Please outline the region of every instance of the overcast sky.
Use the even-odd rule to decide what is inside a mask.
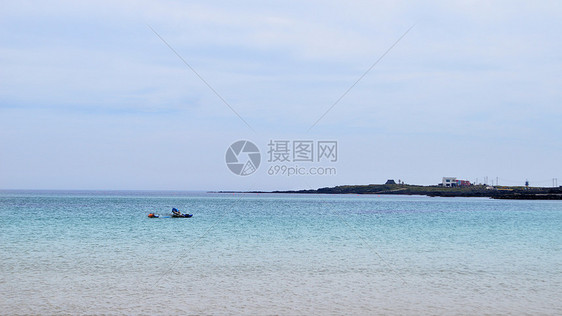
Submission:
[[[0,1],[0,189],[165,189],[188,190],[264,190],[312,188],[345,184],[381,183],[390,178],[416,184],[437,184],[443,176],[454,176],[472,181],[499,178],[500,184],[521,185],[528,178],[532,185],[551,186],[553,177],[562,180],[562,1],[441,1],[425,2],[373,1],[206,1],[185,3],[169,1]],[[268,170],[276,165],[267,161],[270,140],[338,141],[338,162],[284,163],[285,167],[336,167],[336,176],[304,176],[268,175]],[[263,157],[257,172],[247,176],[234,175],[225,165],[225,154],[230,144],[243,139],[256,143]],[[232,107],[233,111],[151,30],[150,26]],[[312,125],[391,47],[390,51],[311,129]]]

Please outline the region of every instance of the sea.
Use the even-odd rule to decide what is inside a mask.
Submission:
[[[562,315],[562,201],[531,201],[379,195],[329,195],[132,191],[0,191],[0,315],[35,314],[190,315]],[[168,218],[173,207],[191,214],[193,218]],[[161,218],[147,218],[150,212],[160,214]]]

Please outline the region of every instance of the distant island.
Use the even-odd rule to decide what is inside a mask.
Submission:
[[[437,186],[428,186],[404,184],[380,184],[358,185],[345,185],[306,190],[288,191],[256,192],[252,193],[281,193],[304,194],[376,194],[380,195],[384,194],[393,195],[424,195],[434,197],[487,197],[495,199],[543,200],[562,200],[562,187],[536,187],[514,186],[505,186],[475,185],[453,187]]]

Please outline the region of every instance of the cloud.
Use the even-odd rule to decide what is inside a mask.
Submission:
[[[147,24],[155,28],[221,96],[225,98],[263,137],[334,137],[353,144],[353,164],[345,165],[348,175],[328,180],[352,183],[366,176],[356,165],[372,163],[379,150],[387,152],[396,166],[384,172],[397,172],[410,161],[400,148],[417,148],[420,162],[440,166],[429,159],[453,147],[467,156],[462,162],[447,162],[448,167],[473,172],[486,164],[478,159],[499,143],[509,147],[492,150],[520,153],[527,145],[549,162],[552,154],[548,147],[559,148],[561,108],[562,44],[559,40],[561,5],[553,2],[471,1],[462,2],[436,1],[417,3],[396,1],[308,2],[241,2],[112,1],[6,2],[0,14],[0,114],[4,120],[1,163],[35,171],[39,178],[21,182],[22,188],[57,178],[63,184],[72,184],[72,174],[80,169],[80,164],[67,168],[73,157],[84,161],[92,151],[103,158],[89,160],[87,167],[110,178],[111,173],[119,169],[123,178],[141,172],[147,188],[153,180],[163,184],[156,171],[143,171],[162,158],[169,167],[159,166],[158,171],[170,178],[176,168],[199,175],[189,187],[227,183],[235,187],[237,179],[224,180],[214,168],[215,160],[176,148],[193,143],[220,156],[224,146],[237,137],[254,137],[237,116],[148,29]],[[308,127],[346,91],[399,36],[416,22],[411,32],[320,121],[310,134],[304,134]],[[53,161],[50,170],[65,169],[60,176],[40,172],[42,161],[31,157],[36,145]],[[152,148],[190,158],[186,167],[151,152]],[[103,187],[104,179],[93,174],[82,184]],[[12,171],[0,186],[9,187],[19,174]],[[375,139],[384,143],[363,150],[360,143]],[[134,152],[139,158],[137,163],[126,162],[127,152]],[[514,158],[513,171],[526,165],[524,159]],[[547,162],[537,173],[547,174],[555,166]],[[85,138],[89,140],[91,149],[75,145]],[[420,179],[432,176],[422,169],[415,176]],[[262,184],[275,188],[275,182],[265,177]],[[116,137],[115,144],[109,147],[104,140]],[[206,178],[198,170],[206,170],[214,175]],[[186,184],[179,180],[169,186],[181,187]],[[477,151],[466,150],[465,146],[477,146]],[[51,139],[40,136],[48,129]],[[327,180],[315,179],[311,186]],[[131,181],[113,187],[133,185]],[[375,178],[378,168],[368,175]],[[118,128],[127,125],[131,132]],[[104,168],[114,160],[115,166]],[[478,163],[469,167],[471,159]]]

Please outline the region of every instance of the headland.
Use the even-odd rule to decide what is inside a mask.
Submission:
[[[269,193],[315,194],[375,194],[380,195],[384,194],[401,195],[424,195],[432,197],[486,197],[496,199],[542,200],[562,200],[562,187],[540,187],[506,186],[472,185],[464,187],[422,186],[424,185],[396,184],[369,184],[367,185],[344,185],[315,189],[288,191],[274,191]]]

